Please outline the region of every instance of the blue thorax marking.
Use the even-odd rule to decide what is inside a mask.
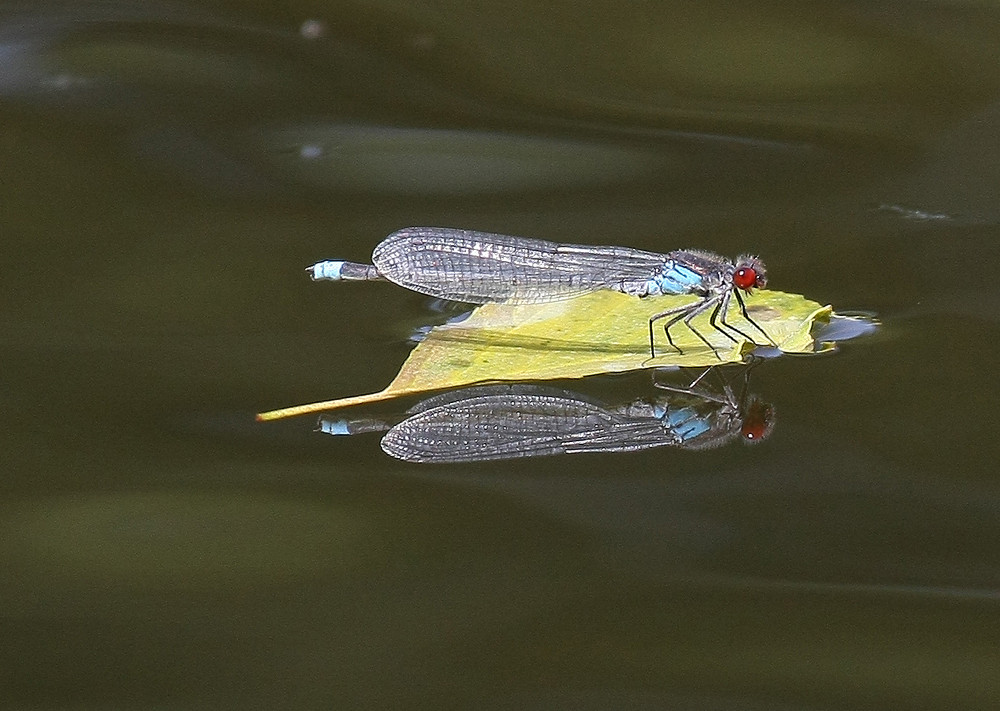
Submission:
[[[696,290],[702,285],[703,275],[691,269],[672,260],[667,260],[663,265],[660,274],[648,280],[646,284],[647,291],[649,295],[664,294],[679,294],[690,293]]]

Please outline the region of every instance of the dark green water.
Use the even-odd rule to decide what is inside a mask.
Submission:
[[[386,708],[391,709],[993,709],[1000,703],[1000,506],[996,403],[1000,244],[1000,11],[988,3],[759,3],[752,11],[724,3],[290,3],[45,2],[0,4],[0,363],[0,453],[0,707],[20,709]],[[411,329],[436,318],[423,298],[383,284],[310,284],[302,268],[321,258],[365,259],[382,236],[406,224],[466,227],[564,241],[761,253],[773,287],[881,317],[882,330],[827,357],[777,359],[756,369],[752,389],[774,404],[778,422],[766,443],[693,453],[669,449],[472,465],[410,466],[386,457],[374,435],[338,439],[313,433],[312,418],[262,425],[252,420],[258,410],[382,389],[406,357]]]

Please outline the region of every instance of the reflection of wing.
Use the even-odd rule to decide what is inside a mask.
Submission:
[[[453,462],[494,460],[579,452],[616,452],[642,449],[678,443],[675,437],[657,418],[632,416],[608,410],[600,405],[547,389],[511,388],[487,388],[478,388],[478,393],[457,398],[439,400],[436,406],[426,407],[391,429],[382,440],[382,448],[390,455],[403,460],[419,462]]]

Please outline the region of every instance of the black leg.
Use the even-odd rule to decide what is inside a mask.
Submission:
[[[725,311],[728,310],[729,300],[729,296],[727,292],[719,301],[712,313],[709,320],[711,325],[719,332],[723,334],[726,338],[734,342],[738,340],[720,327],[719,323],[735,330],[746,338],[746,335],[729,325],[725,320]],[[720,310],[723,312],[719,320]]]
[[[742,336],[747,341],[755,344],[754,339],[740,329],[728,322],[726,318],[729,307],[731,294],[736,293],[731,291],[725,293],[722,297],[720,305],[722,310],[718,309],[713,313],[712,325],[721,331],[720,324]],[[716,314],[719,314],[718,324],[716,323],[715,318]]]
[[[692,326],[691,322],[695,317],[711,308],[718,303],[718,297],[710,296],[702,299],[702,301],[667,310],[653,316],[650,320],[650,327],[652,331],[652,323],[660,320],[669,316],[673,316],[664,326],[664,332],[668,342],[680,355],[684,353],[674,342],[669,330],[682,319],[685,324],[711,351],[721,361],[716,348],[698,331]]]
[[[716,348],[697,330],[692,326],[691,322],[696,316],[710,308],[712,304],[717,299],[711,298],[707,298],[699,305],[687,314],[676,317],[671,321],[674,322],[681,318],[690,331],[696,335],[713,353],[718,360],[722,360]],[[665,329],[669,328],[670,324],[668,324]],[[736,341],[730,336],[730,340]],[[718,304],[716,304],[716,309],[718,308]]]
[[[769,344],[775,347],[778,345],[748,314],[744,301],[738,290],[734,290],[733,292],[736,296],[742,314],[747,321],[752,325],[768,340]]]
[[[656,314],[649,319],[649,333],[651,357],[655,358],[654,335],[654,323],[673,314],[680,314],[682,318],[685,313],[699,305],[699,301],[693,304],[687,304],[664,311]],[[669,344],[682,355],[683,351],[674,344],[668,332],[667,337]],[[668,326],[673,324],[676,320],[672,320]]]

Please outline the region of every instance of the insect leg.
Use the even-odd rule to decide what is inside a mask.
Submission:
[[[734,291],[743,316],[753,326],[766,338],[771,346],[778,347],[778,345],[748,314],[743,298],[738,291]]]
[[[686,304],[663,311],[652,316],[649,320],[649,333],[651,357],[655,358],[654,335],[653,327],[655,322],[675,314],[680,314],[677,318],[671,320],[667,325],[665,330],[685,315],[690,310],[700,305],[700,301],[692,304]],[[667,338],[669,343],[680,355],[684,352],[674,344],[667,330]]]
[[[724,325],[735,331],[749,340],[752,340],[740,331],[728,324],[725,320],[725,313],[728,309],[731,292],[727,292],[722,295],[712,313],[709,320],[711,325],[730,340],[737,343],[737,339],[721,328],[719,324]]]
[[[693,308],[686,314],[679,315],[673,319],[664,328],[670,341],[669,330],[670,326],[678,320],[682,320],[689,330],[693,333],[704,343],[710,348],[717,359],[721,360],[717,350],[698,330],[694,328],[691,322],[696,316],[709,309],[715,302],[717,311],[718,307],[718,297],[707,297],[699,304]],[[736,340],[726,334],[732,341]]]
[[[720,324],[744,337],[748,342],[755,343],[754,339],[740,329],[728,322],[726,318],[728,311],[733,291],[727,291],[721,298],[720,305],[713,313],[710,322],[716,329],[722,331]]]

